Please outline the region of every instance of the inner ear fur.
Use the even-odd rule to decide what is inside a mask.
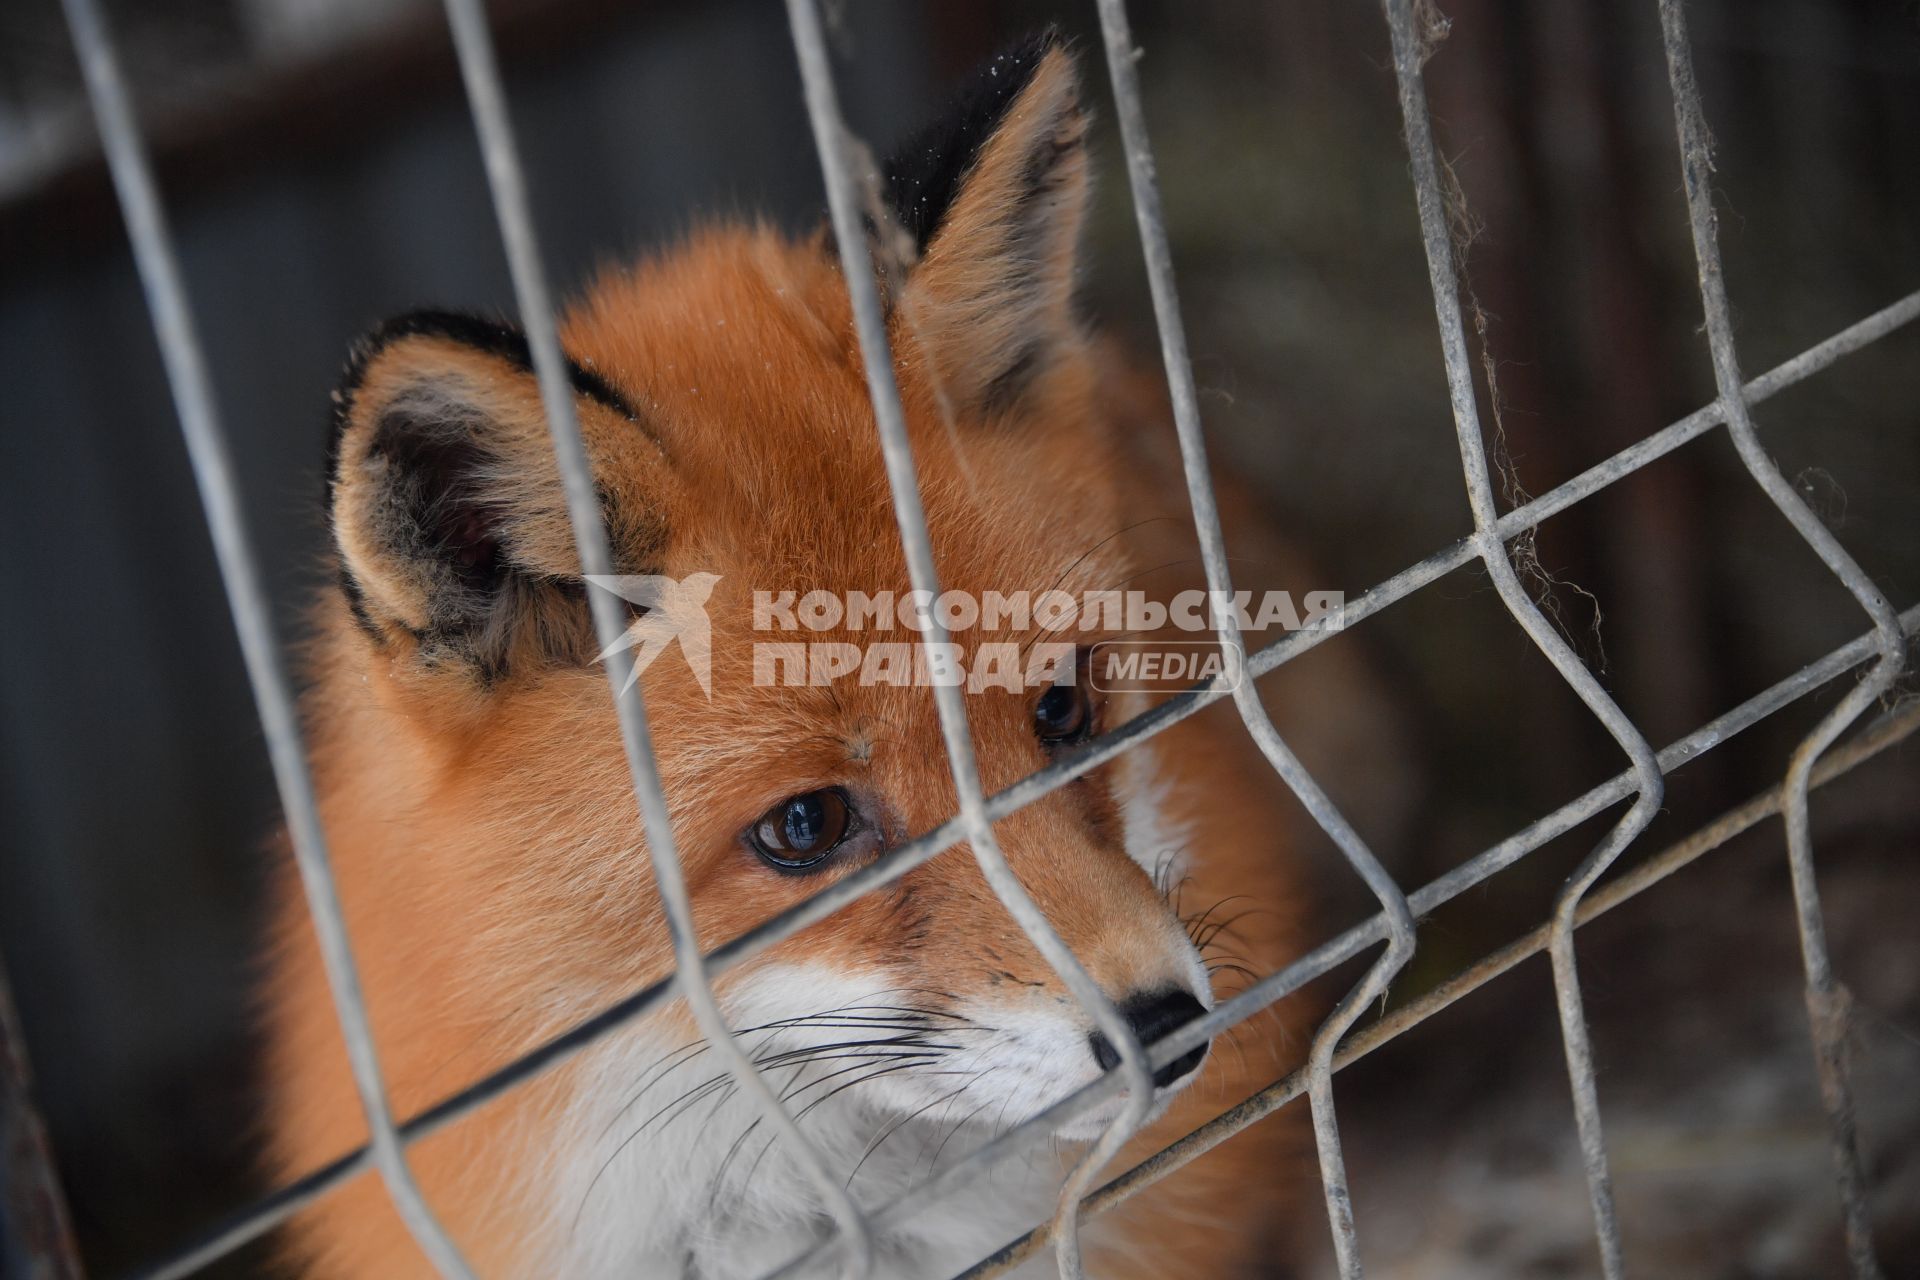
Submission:
[[[1017,407],[1028,387],[1056,361],[1080,348],[1086,340],[1073,308],[1080,242],[1090,191],[1086,137],[1088,125],[1074,59],[1051,30],[1000,54],[979,71],[945,116],[907,142],[884,167],[885,187],[920,256],[907,273],[894,313],[907,342],[919,346],[943,397],[962,411],[989,415]]]
[[[330,516],[347,601],[359,626],[380,643],[410,647],[427,666],[457,666],[489,680],[530,664],[585,662],[596,652],[566,504],[537,382],[515,330],[470,318],[418,312],[385,325],[361,343],[337,399],[337,429],[330,488]],[[648,572],[664,541],[652,514],[633,512],[633,475],[659,471],[659,460],[616,392],[576,370],[576,404],[603,495],[603,512],[622,572]],[[618,472],[624,483],[605,484],[604,471]]]

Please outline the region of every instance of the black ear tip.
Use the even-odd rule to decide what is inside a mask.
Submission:
[[[526,338],[516,327],[501,320],[447,309],[417,308],[388,317],[354,340],[333,397],[337,430],[342,424],[353,398],[372,363],[391,346],[412,337],[439,337],[526,363]]]
[[[527,342],[520,329],[504,321],[470,313],[444,309],[420,308],[393,315],[366,332],[353,343],[340,387],[342,398],[349,398],[364,376],[367,368],[380,353],[396,343],[412,337],[436,337],[524,361]]]
[[[470,313],[438,308],[417,308],[388,317],[358,337],[350,346],[347,360],[331,398],[332,404],[326,459],[329,511],[332,503],[332,480],[337,470],[341,445],[352,412],[353,400],[374,361],[394,344],[413,337],[438,337],[500,355],[519,365],[529,365],[526,338],[516,327],[504,321]]]
[[[1020,92],[1026,88],[1049,55],[1058,51],[1072,63],[1077,62],[1073,40],[1055,24],[1048,24],[1007,43],[960,80],[945,116],[950,116],[971,106],[991,110],[995,125]]]
[[[1023,84],[1049,52],[1059,50],[1071,55],[1073,51],[1071,39],[1063,33],[1057,24],[1050,23],[1010,42],[985,62],[977,73],[992,75],[1004,68],[1010,68]]]
[[[1029,85],[1046,56],[1057,50],[1071,56],[1071,44],[1057,26],[1047,25],[1007,45],[964,78],[944,109],[895,148],[883,166],[883,182],[895,215],[914,238],[918,250],[924,252],[982,148],[1002,123],[1016,98]]]
[[[341,442],[353,410],[353,401],[373,363],[387,350],[411,338],[437,338],[491,356],[522,375],[534,373],[529,341],[521,329],[507,321],[461,311],[424,308],[400,313],[375,326],[353,344],[345,370],[332,398],[333,408],[327,457],[327,473],[331,478],[337,469]],[[570,359],[567,363],[569,379],[577,393],[637,423],[639,413],[618,389],[600,375]]]

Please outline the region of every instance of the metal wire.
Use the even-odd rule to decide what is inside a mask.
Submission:
[[[1297,1098],[1307,1088],[1304,1068],[1290,1074],[1145,1159],[1089,1196],[1085,1205],[1090,1216],[1110,1209]],[[1657,853],[1584,898],[1577,909],[1577,924],[1583,925],[1618,906],[1772,816],[1784,812],[1784,784],[1733,809],[1685,839]],[[1486,956],[1417,998],[1364,1028],[1344,1044],[1334,1066],[1342,1069],[1415,1027],[1550,946],[1554,925],[1550,922]],[[1824,785],[1920,731],[1920,705],[1909,705],[1823,759],[1811,777],[1814,785]],[[983,1259],[954,1280],[982,1280],[1012,1270],[1044,1244],[1046,1228],[1041,1227]]]
[[[1506,515],[1495,514],[1473,394],[1409,0],[1385,0],[1474,533],[1347,603],[1350,626],[1476,559],[1485,564],[1511,613],[1627,752],[1632,767],[1405,897],[1280,740],[1251,686],[1207,682],[994,795],[983,796],[958,689],[934,689],[960,813],[933,831],[704,956],[700,951],[637,688],[622,696],[631,656],[617,649],[608,662],[625,748],[676,958],[675,976],[655,983],[397,1127],[390,1114],[317,817],[290,690],[261,589],[180,272],[96,0],[63,0],[132,239],[219,558],[371,1135],[368,1145],[273,1195],[145,1275],[186,1276],[261,1234],[350,1177],[377,1167],[409,1228],[444,1275],[469,1274],[408,1173],[403,1149],[681,994],[728,1067],[801,1151],[840,1231],[773,1274],[794,1275],[838,1250],[853,1274],[870,1263],[869,1225],[735,1045],[713,998],[710,979],[966,840],[995,892],[1121,1053],[1122,1066],[871,1214],[871,1227],[892,1226],[1126,1088],[1132,1101],[1067,1181],[1054,1220],[967,1273],[996,1274],[1052,1239],[1068,1276],[1080,1265],[1074,1229],[1084,1189],[1151,1100],[1151,1072],[1383,941],[1387,949],[1319,1033],[1307,1066],[1084,1198],[1097,1213],[1304,1091],[1310,1094],[1342,1275],[1358,1275],[1358,1254],[1331,1104],[1331,1073],[1539,949],[1549,950],[1605,1269],[1620,1269],[1570,940],[1574,927],[1776,811],[1785,817],[1822,1092],[1829,1110],[1854,1274],[1875,1276],[1842,1050],[1845,998],[1827,959],[1807,830],[1807,791],[1914,729],[1909,711],[1826,756],[1827,748],[1895,679],[1920,608],[1899,617],[1765,457],[1749,408],[1920,317],[1917,291],[1742,386],[1738,373],[1709,197],[1707,135],[1677,2],[1659,0],[1718,399]],[[990,825],[1219,699],[1231,696],[1254,739],[1382,901],[1381,912],[1155,1043],[1144,1047],[1027,896],[994,842]],[[1503,543],[1724,422],[1751,474],[1873,619],[1875,629],[1655,754],[1527,599]],[[609,557],[489,40],[478,0],[446,1],[586,573],[608,572]],[[1567,883],[1549,925],[1342,1043],[1342,1037],[1412,945],[1412,921],[1631,795],[1635,803]],[[866,270],[854,146],[837,109],[816,0],[787,3],[913,587],[938,590],[875,282]],[[1780,787],[1604,887],[1585,892],[1652,813],[1663,775],[1877,654],[1878,662],[1802,745]],[[1211,590],[1230,589],[1122,0],[1098,2],[1192,506]],[[1318,645],[1329,633],[1301,630],[1262,648],[1246,662],[1249,678],[1264,674]],[[591,604],[603,645],[619,637],[626,621],[611,597]],[[1222,644],[1240,644],[1230,612],[1220,623]],[[947,639],[932,617],[927,642]]]
[[[1524,588],[1496,528],[1498,523],[1458,294],[1459,283],[1422,73],[1425,55],[1411,0],[1385,0],[1418,212],[1475,535],[1472,542],[1507,610],[1631,760],[1639,794],[1629,810],[1569,878],[1554,904],[1550,948],[1555,994],[1584,1168],[1605,1277],[1619,1280],[1624,1270],[1573,942],[1574,918],[1582,897],[1623,849],[1652,822],[1664,795],[1663,778],[1652,747],[1559,634]]]
[[[1906,640],[1890,601],[1788,483],[1765,451],[1743,395],[1712,203],[1711,144],[1679,0],[1660,0],[1659,6],[1691,232],[1715,380],[1733,443],[1748,473],[1872,620],[1881,659],[1796,749],[1786,775],[1783,813],[1805,975],[1811,1037],[1830,1131],[1850,1264],[1857,1280],[1875,1280],[1882,1274],[1873,1247],[1865,1175],[1861,1164],[1846,1054],[1848,997],[1832,972],[1827,950],[1809,830],[1808,797],[1810,775],[1819,757],[1849,725],[1892,687],[1906,660]]]
[[[820,158],[839,255],[853,307],[857,333],[912,589],[931,601],[941,593],[861,210],[861,193],[852,155],[855,143],[840,113],[816,0],[788,0],[787,8],[802,75],[807,110]],[[1127,1084],[1127,1102],[1064,1180],[1054,1221],[1059,1270],[1069,1280],[1083,1276],[1076,1224],[1080,1196],[1100,1169],[1141,1126],[1153,1105],[1153,1075],[1139,1037],[1028,895],[996,842],[985,803],[960,687],[934,681],[933,692],[964,833],[985,879],[1005,908],[1120,1055],[1117,1071]],[[949,644],[948,628],[931,608],[922,619],[921,642],[931,651]]]
[[[293,693],[255,558],[197,330],[172,241],[111,41],[94,0],[62,0],[121,208],[213,542],[287,825],[369,1134],[371,1155],[407,1228],[442,1275],[461,1278],[471,1274],[412,1177],[393,1119],[318,814]]]
[[[400,1133],[409,1142],[432,1134],[570,1058],[606,1034],[652,1012],[672,992],[670,980],[650,984],[405,1122]],[[719,973],[786,939],[856,900],[893,882],[965,837],[956,818],[908,842],[885,857],[707,953],[708,971]],[[268,1196],[137,1275],[149,1280],[174,1280],[194,1273],[285,1221],[345,1180],[371,1168],[371,1151],[364,1147]],[[1167,700],[1153,711],[1089,742],[1082,751],[1039,770],[986,799],[988,817],[998,821],[1228,694],[1211,681]],[[1514,537],[1721,425],[1723,408],[1716,402],[1689,414],[1502,517],[1496,529],[1502,538]],[[1631,793],[1631,776],[1623,773],[1410,895],[1415,916],[1425,914]],[[1662,752],[1662,767],[1670,771],[1837,676],[1873,651],[1870,635],[1811,663],[1767,691]],[[1758,405],[1920,318],[1920,290],[1847,327],[1745,384],[1746,402]],[[1259,992],[1261,1008],[1386,938],[1377,916],[1219,1008],[1233,1009]],[[1353,626],[1474,560],[1472,542],[1463,541],[1407,567],[1346,604],[1345,620]],[[1248,657],[1248,676],[1257,679],[1318,646],[1331,633],[1308,629],[1289,633]],[[1148,1056],[1161,1066],[1193,1046],[1169,1037]]]
[[[632,784],[640,809],[658,895],[672,936],[677,991],[684,997],[710,1050],[798,1157],[801,1168],[839,1229],[845,1276],[858,1280],[871,1270],[872,1245],[866,1224],[848,1192],[736,1040],[717,1005],[692,914],[639,682],[633,678],[633,652],[619,643],[630,623],[619,600],[610,591],[587,592],[617,713]],[[614,573],[597,490],[582,436],[565,356],[561,350],[518,157],[481,0],[445,0],[456,51],[480,141],[491,194],[504,239],[522,323],[525,328],[562,477],[582,573],[589,580]]]
[[[1156,1044],[1149,1054],[1156,1068],[1254,1016],[1382,941],[1386,936],[1386,922],[1376,914],[1279,971],[1265,977]],[[1433,880],[1408,897],[1416,918],[1427,915],[1635,792],[1636,776],[1630,768]],[[872,1220],[882,1229],[912,1220],[967,1183],[1002,1163],[1024,1157],[1046,1141],[1048,1134],[1112,1094],[1112,1080],[1094,1082],[915,1187],[875,1213]],[[1664,772],[1679,768],[1840,676],[1873,655],[1875,639],[1871,632],[1802,669],[1662,750],[1657,757]],[[786,1280],[804,1273],[819,1256],[815,1249],[768,1275],[765,1280]],[[1920,632],[1919,604],[1901,616],[1908,635]]]
[[[1312,1120],[1323,1191],[1341,1275],[1358,1279],[1358,1244],[1332,1092],[1332,1059],[1340,1040],[1409,960],[1415,947],[1413,919],[1401,889],[1278,734],[1251,680],[1233,684],[1232,695],[1239,717],[1271,765],[1379,901],[1388,934],[1388,947],[1315,1032],[1308,1059]],[[1167,376],[1184,474],[1211,600],[1234,599],[1223,533],[1208,469],[1195,385],[1177,294],[1135,64],[1137,57],[1122,0],[1100,0],[1099,12],[1135,211]],[[1244,644],[1232,609],[1215,609],[1219,639],[1223,650],[1243,655]]]

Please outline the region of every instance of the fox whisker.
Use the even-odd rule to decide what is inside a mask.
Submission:
[[[964,1116],[949,1130],[934,1149],[927,1165],[927,1174],[931,1175],[937,1167],[939,1158],[950,1141],[965,1125],[994,1103],[990,1098]],[[988,1068],[984,1074],[990,1074],[998,1068]]]
[[[807,1116],[833,1098],[853,1087],[912,1068],[916,1064],[906,1063],[877,1068],[842,1084],[811,1102],[792,1117],[797,1124],[804,1120]],[[745,1196],[766,1157],[782,1135],[775,1133],[762,1150],[741,1186],[741,1194]],[[928,1072],[929,1075],[945,1075],[962,1074],[954,1072]]]
[[[967,1082],[956,1089],[893,1121],[865,1150],[846,1179],[846,1185],[850,1188],[859,1171],[884,1142],[903,1126],[937,1106],[954,1100],[967,1091],[982,1073],[977,1071],[969,1075]]]

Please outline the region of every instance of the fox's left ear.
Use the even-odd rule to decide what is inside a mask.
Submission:
[[[943,117],[907,141],[883,166],[884,191],[917,256],[896,293],[896,313],[905,325],[903,337],[916,343],[931,361],[943,395],[959,410],[989,414],[1014,408],[1036,379],[1085,340],[1072,308],[1079,239],[1088,201],[1087,118],[1080,104],[1077,67],[1057,34],[1050,30],[1000,54],[979,70]]]

